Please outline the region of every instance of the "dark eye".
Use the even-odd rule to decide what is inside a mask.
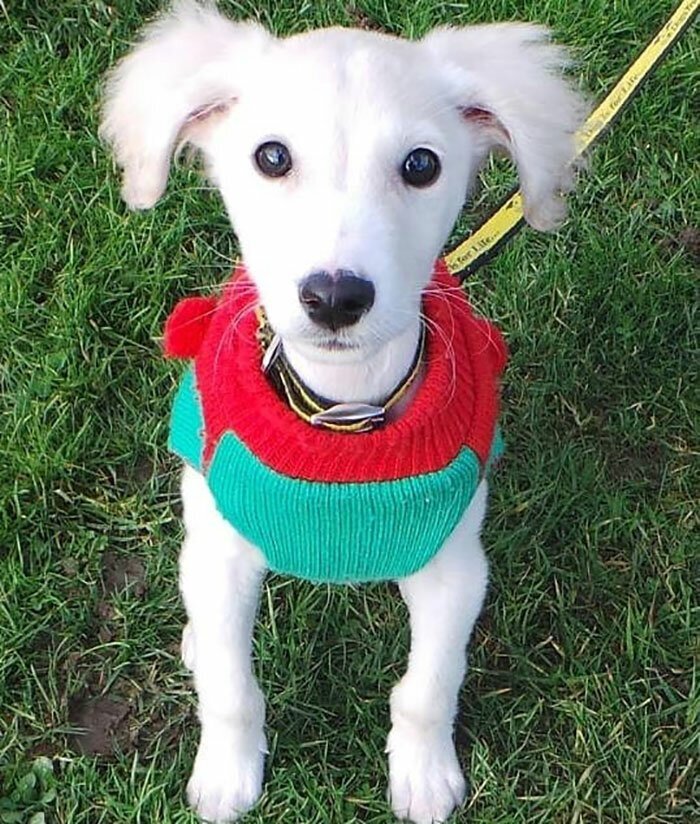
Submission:
[[[277,141],[267,141],[259,146],[255,151],[254,156],[255,163],[263,175],[274,178],[286,175],[292,169],[292,161],[289,149],[283,144]]]
[[[438,178],[441,168],[439,159],[435,152],[426,148],[416,148],[409,153],[403,162],[401,169],[401,174],[404,181],[408,184],[414,187],[425,187],[430,185]]]

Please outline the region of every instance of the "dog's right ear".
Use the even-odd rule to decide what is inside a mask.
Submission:
[[[517,23],[494,23],[462,28],[438,27],[425,37],[422,43],[440,64],[465,125],[471,130],[475,146],[483,157],[494,148],[506,149],[516,163],[523,195],[525,219],[537,230],[553,229],[563,220],[566,210],[563,194],[573,186],[572,168],[576,153],[575,133],[585,119],[588,103],[568,79],[565,70],[569,62],[565,50],[551,43],[548,31],[542,27]]]
[[[236,100],[243,66],[255,55],[274,42],[273,36],[255,23],[235,23],[223,16],[210,4],[202,5],[191,0],[177,0],[169,10],[145,29],[140,42],[109,73],[106,82],[100,135],[111,146],[118,163],[123,169],[122,197],[131,208],[147,209],[155,204],[165,189],[172,155],[176,147],[188,142],[198,146],[214,118],[225,112]]]

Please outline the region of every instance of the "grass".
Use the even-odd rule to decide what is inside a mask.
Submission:
[[[697,255],[699,138],[690,103],[697,88],[697,35],[687,34],[594,155],[565,228],[554,237],[526,231],[468,284],[476,304],[500,322],[512,349],[504,406],[509,456],[494,485],[487,539],[494,574],[490,595],[474,641],[456,737],[472,786],[471,801],[454,821],[493,824],[525,822],[690,822],[698,819],[698,697],[692,650],[697,641],[697,533],[693,533],[698,486],[692,448],[698,419],[693,328]],[[98,81],[157,3],[18,0],[0,7],[0,556],[0,822],[83,824],[194,821],[182,799],[197,740],[192,689],[176,653],[183,614],[177,595],[177,466],[165,451],[167,408],[178,368],[162,361],[157,341],[166,312],[182,294],[206,290],[224,278],[237,249],[218,201],[191,170],[176,170],[165,199],[154,212],[130,215],[119,201],[117,178],[95,135]],[[246,821],[389,824],[383,751],[389,689],[403,670],[407,644],[404,609],[393,588],[329,589],[272,577],[267,583],[256,640],[257,670],[269,701],[270,775],[262,802]],[[535,0],[452,3],[371,0],[361,3],[223,2],[235,16],[256,15],[282,34],[319,24],[365,21],[415,37],[436,23],[524,17],[546,22],[576,48],[583,85],[600,98],[670,13],[673,2]],[[96,697],[111,700],[117,752],[83,755],[71,731]],[[513,181],[509,168],[493,166],[466,220],[482,214]]]

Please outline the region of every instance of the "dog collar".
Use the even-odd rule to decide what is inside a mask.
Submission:
[[[421,324],[419,340],[413,361],[407,373],[382,403],[377,405],[357,402],[335,402],[317,394],[306,385],[290,363],[285,353],[280,336],[273,332],[262,306],[257,308],[258,326],[257,337],[260,342],[262,353],[261,368],[280,396],[297,415],[311,425],[337,432],[357,433],[370,431],[385,424],[387,412],[403,398],[418,376],[423,360],[425,348],[425,327]]]

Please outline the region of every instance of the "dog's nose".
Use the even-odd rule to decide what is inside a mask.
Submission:
[[[353,271],[340,269],[333,274],[323,271],[314,272],[302,281],[299,290],[299,299],[308,317],[317,324],[334,331],[355,324],[373,305],[375,294],[374,285],[366,279],[358,276]]]

